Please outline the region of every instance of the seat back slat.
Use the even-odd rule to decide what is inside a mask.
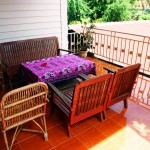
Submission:
[[[107,102],[108,98],[108,96],[110,93],[110,88],[112,83],[113,77],[113,75],[111,74],[107,74],[96,78],[81,82],[81,83],[76,85],[75,87],[74,94],[72,101],[72,106],[74,109],[75,110],[71,112],[71,117],[73,121],[76,121],[93,115],[102,111],[106,109]]]
[[[109,100],[108,105],[109,106],[113,104],[122,100],[124,100],[131,96],[131,93],[136,80],[137,76],[139,72],[140,66],[140,64],[134,64],[136,65],[131,65],[127,67],[122,68],[115,72],[114,77],[113,83],[112,86],[111,96]]]

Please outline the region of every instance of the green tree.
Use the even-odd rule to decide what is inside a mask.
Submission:
[[[130,3],[133,4],[134,4],[136,0],[130,0]]]
[[[141,14],[138,16],[138,20],[150,20],[150,14]]]
[[[91,9],[91,13],[90,16],[91,20],[95,20],[101,18],[103,15],[108,4],[109,4],[113,2],[113,0],[86,0],[88,3],[89,8]]]
[[[70,23],[72,21],[76,20],[76,14],[77,10],[76,12],[75,1],[73,0],[68,0],[68,23]]]
[[[130,20],[132,15],[130,11],[130,6],[131,8],[130,1],[126,0],[127,1],[123,0],[116,0],[111,4],[107,5],[107,8],[105,12],[104,11],[103,20],[106,22],[110,22],[121,21],[125,21]]]
[[[68,22],[69,24],[74,21],[78,21],[82,22],[83,20],[89,17],[90,11],[90,10],[86,2],[84,1],[86,0],[68,0]]]

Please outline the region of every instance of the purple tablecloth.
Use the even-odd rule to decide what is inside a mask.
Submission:
[[[50,82],[52,83],[64,80],[69,80],[67,79],[78,77],[79,72],[80,73],[89,74],[96,74],[96,68],[95,63],[80,57],[76,56],[72,54],[68,54],[66,55],[53,57],[37,60],[32,61],[30,62],[22,63],[20,69],[21,67],[22,76],[28,80],[30,82],[38,82],[36,81],[45,82]]]

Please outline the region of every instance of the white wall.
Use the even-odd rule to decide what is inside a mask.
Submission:
[[[67,49],[67,0],[0,0],[0,43],[5,42],[12,41],[35,38],[39,37],[56,36],[59,38],[60,47],[66,49]]]

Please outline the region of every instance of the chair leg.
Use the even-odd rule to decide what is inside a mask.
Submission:
[[[45,116],[43,116],[43,120],[44,128],[44,135],[45,141],[48,141],[48,136],[46,124]]]
[[[3,131],[4,140],[6,145],[7,150],[11,150],[13,145],[15,141],[17,136],[19,133],[21,129],[21,127],[19,126],[17,126],[13,135],[11,142],[9,144],[8,141],[6,131]]]
[[[99,115],[99,119],[102,123],[103,119],[103,112],[100,112]]]
[[[11,90],[12,88],[12,86],[11,81],[8,75],[6,74],[8,73],[3,72],[4,82],[6,88],[8,85]]]
[[[71,136],[70,131],[70,125],[71,124],[67,123],[67,128],[68,136],[70,137]]]
[[[128,103],[126,98],[124,101],[124,108],[128,108]]]
[[[5,72],[3,72],[3,75],[5,87],[7,87],[7,76]]]
[[[10,79],[6,73],[3,73],[4,77],[4,81],[5,87],[9,86],[9,87],[12,91],[13,87]]]
[[[50,115],[52,115],[53,114],[55,109],[54,98],[54,92],[51,92],[51,97],[48,99],[50,99],[51,107]]]
[[[51,106],[50,115],[54,115],[53,114],[55,110],[55,106],[53,102],[51,102]]]
[[[9,80],[9,84],[11,91],[13,88],[10,78]]]
[[[6,131],[3,131],[3,135],[6,146],[7,150],[10,150],[8,143],[7,134],[6,136]]]
[[[106,118],[106,110],[103,111],[103,117],[105,121]]]

